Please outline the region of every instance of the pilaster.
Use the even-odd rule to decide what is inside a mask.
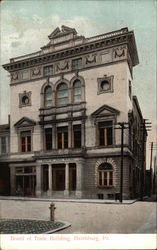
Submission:
[[[65,187],[64,194],[65,196],[69,196],[69,165],[70,164],[66,163],[65,172]]]
[[[83,185],[82,186],[83,182],[83,174],[82,176],[83,169],[82,162],[78,162],[76,168],[76,174],[77,176],[76,181],[77,179],[76,188],[76,196],[77,198],[81,198],[82,197],[82,193]]]
[[[48,181],[49,187],[48,192],[48,196],[51,196],[52,194],[52,167],[50,163],[48,166]]]
[[[39,165],[36,165],[36,194],[37,198],[39,196],[41,196],[42,190],[42,169],[41,164],[37,164]]]

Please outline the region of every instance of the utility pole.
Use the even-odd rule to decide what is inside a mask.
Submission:
[[[147,122],[145,121],[149,119],[144,119],[141,127],[142,133],[143,131],[142,138],[142,159],[141,174],[141,178],[140,193],[140,198],[141,202],[143,200],[144,190],[144,178],[145,162],[145,136],[147,135],[147,131],[151,131],[150,130],[149,128],[152,126],[148,126],[152,123],[151,122]]]
[[[157,193],[156,192],[156,170],[157,172],[156,165],[157,167],[156,162],[157,164],[156,159],[157,159],[155,155],[154,158],[154,171],[153,184],[153,194]]]
[[[114,128],[117,129],[121,129],[121,162],[120,177],[120,195],[119,200],[122,204],[123,200],[123,166],[124,150],[124,129],[125,129],[129,128],[124,126],[129,124],[125,122],[121,122],[116,125],[120,125],[120,128]]]
[[[121,166],[120,181],[120,200],[121,204],[123,200],[123,156],[124,158],[123,154],[124,140],[124,125],[122,122],[121,127]]]
[[[153,150],[153,142],[151,142],[151,152],[150,165],[150,197],[152,193],[152,164]]]

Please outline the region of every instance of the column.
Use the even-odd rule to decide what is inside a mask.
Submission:
[[[17,195],[16,194],[16,180],[15,171],[15,167],[14,167],[10,165],[9,164],[10,170],[10,192],[11,196]]]
[[[76,196],[77,198],[81,198],[82,196],[82,187],[83,189],[82,185],[83,181],[82,168],[82,162],[78,162],[76,166],[76,181],[77,179],[76,187]]]
[[[72,122],[69,122],[68,125],[68,148],[71,148],[72,146]]]
[[[44,127],[45,126],[41,125],[39,130],[40,132],[40,149],[43,150],[44,150]]]
[[[52,149],[56,149],[56,125],[57,124],[53,125],[52,130]]]
[[[85,130],[85,120],[82,120],[81,129],[81,141],[82,147],[85,147],[85,135],[86,137]]]
[[[66,163],[65,172],[65,187],[64,194],[65,196],[69,196],[69,165],[70,164]]]
[[[41,164],[37,164],[36,167],[36,196],[39,197],[41,196],[42,190],[42,176],[41,172],[42,168],[41,169]]]
[[[48,166],[48,181],[49,187],[48,192],[48,196],[51,196],[52,194],[52,167],[50,163]]]

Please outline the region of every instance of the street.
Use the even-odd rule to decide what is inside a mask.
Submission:
[[[130,234],[139,233],[156,233],[156,202],[141,202],[137,201],[131,204],[118,204],[120,203],[110,204],[104,203],[104,201],[97,200],[97,201],[88,200],[84,202],[80,200],[71,201],[53,200],[32,199],[30,198],[23,200],[11,200],[11,199],[0,199],[0,218],[3,219],[5,218],[10,219],[36,219],[49,220],[50,216],[49,206],[52,201],[55,203],[55,220],[60,221],[66,221],[71,223],[71,227],[70,227],[58,233],[65,234],[63,233],[70,234],[74,233],[77,234],[82,234],[86,233],[91,234],[91,233],[98,234],[110,233],[111,234],[118,233],[125,234],[132,233]]]

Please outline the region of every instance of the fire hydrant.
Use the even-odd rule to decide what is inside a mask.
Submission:
[[[54,216],[55,218],[54,213],[54,212],[56,208],[54,203],[51,203],[49,208],[50,210],[50,221],[54,221]]]

